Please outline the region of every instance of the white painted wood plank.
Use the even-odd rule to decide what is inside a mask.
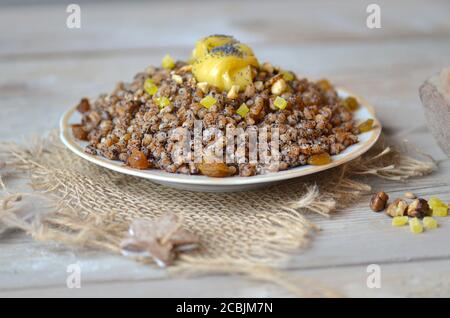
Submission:
[[[450,6],[449,2],[444,0],[424,1],[420,0],[406,1],[377,1],[382,11],[382,29],[372,30],[366,27],[366,7],[368,3],[357,0],[348,0],[344,3],[329,0],[323,1],[281,1],[261,0],[243,1],[234,0],[220,2],[198,1],[162,1],[140,2],[85,3],[81,3],[82,21],[81,29],[67,29],[66,24],[66,5],[35,5],[2,7],[0,14],[0,28],[12,31],[0,33],[0,54],[19,54],[92,51],[93,50],[117,50],[162,47],[189,47],[198,38],[209,34],[220,33],[232,34],[244,41],[252,44],[263,43],[278,43],[333,42],[394,40],[414,37],[446,39],[450,34],[450,23],[448,17]]]

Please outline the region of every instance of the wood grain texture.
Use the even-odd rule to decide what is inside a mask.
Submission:
[[[367,2],[352,0],[338,3],[331,1],[237,1],[217,2],[195,1],[160,1],[129,3],[82,3],[82,29],[69,31],[65,26],[65,7],[58,4],[38,6],[7,6],[0,9],[0,27],[5,30],[0,37],[0,140],[19,140],[24,136],[46,132],[57,126],[61,113],[84,96],[93,96],[112,89],[117,81],[130,79],[138,71],[151,64],[157,64],[166,52],[181,59],[188,55],[195,39],[210,33],[229,33],[252,45],[258,57],[311,78],[324,77],[365,97],[375,106],[387,136],[399,141],[406,140],[438,159],[440,169],[430,176],[401,183],[376,180],[373,191],[383,190],[395,197],[408,190],[427,197],[434,195],[450,201],[450,161],[436,144],[427,128],[417,90],[425,79],[450,63],[450,3],[446,1],[379,1],[382,12],[382,30],[368,30],[365,25]],[[296,255],[288,266],[289,273],[319,280],[341,290],[349,296],[450,296],[449,268],[450,262],[450,219],[440,219],[441,225],[439,229],[414,236],[405,228],[397,229],[390,227],[390,219],[369,211],[366,197],[344,211],[340,211],[328,219],[313,215],[309,217],[324,229],[316,237],[311,248]],[[36,243],[19,232],[0,237],[0,296],[255,296],[285,296],[286,292],[270,284],[245,280],[240,277],[214,276],[186,279],[168,277],[166,273],[156,268],[141,265],[120,257],[98,252],[69,249],[53,244]],[[66,265],[80,261],[82,268],[82,288],[77,291],[65,288]],[[367,264],[381,264],[383,276],[382,288],[377,290],[368,289],[365,284]]]

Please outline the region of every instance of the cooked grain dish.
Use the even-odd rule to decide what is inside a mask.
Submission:
[[[283,170],[307,164],[325,164],[330,162],[332,155],[338,154],[351,145],[358,142],[358,133],[368,127],[355,125],[352,112],[359,106],[353,97],[340,99],[333,87],[326,79],[313,82],[267,63],[259,64],[250,48],[227,36],[215,35],[199,40],[190,62],[173,61],[170,56],[165,56],[161,67],[150,66],[135,76],[131,83],[118,83],[116,88],[108,94],[103,94],[93,101],[83,98],[76,109],[82,114],[82,123],[71,126],[74,136],[79,139],[89,141],[85,151],[93,155],[100,155],[112,160],[120,160],[132,168],[143,169],[161,169],[171,173],[200,174],[216,177],[237,175],[250,176],[276,170]],[[222,131],[231,128],[266,127],[269,135],[274,127],[278,128],[280,162],[275,168],[264,163],[198,163],[178,158],[175,150],[181,137],[180,129],[193,129],[195,120],[201,120],[204,129],[217,128]],[[215,142],[213,134],[204,134],[202,140],[205,149]]]

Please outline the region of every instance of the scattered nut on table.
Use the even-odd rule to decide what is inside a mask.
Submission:
[[[407,211],[408,216],[413,217],[422,218],[426,216],[430,216],[431,214],[431,210],[429,206],[427,201],[425,199],[419,198],[420,199],[416,199],[410,204],[409,205]]]
[[[386,214],[387,214],[392,217],[399,216],[403,216],[405,213],[408,207],[408,205],[406,201],[398,198],[387,207]]]
[[[373,211],[378,212],[379,212],[385,209],[389,197],[386,193],[381,191],[373,195],[370,202],[370,207]]]
[[[404,195],[405,198],[411,199],[415,199],[418,197],[412,192],[406,192]]]

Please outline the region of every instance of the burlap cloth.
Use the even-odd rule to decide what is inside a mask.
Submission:
[[[381,142],[369,153],[341,167],[305,178],[295,179],[260,190],[235,193],[200,193],[177,190],[159,185],[146,180],[116,173],[87,162],[68,151],[57,138],[55,133],[48,137],[29,141],[24,144],[0,143],[0,184],[4,194],[0,208],[0,233],[10,227],[23,229],[35,239],[104,250],[120,253],[120,242],[124,236],[132,219],[136,217],[154,219],[167,211],[181,215],[186,229],[198,235],[201,241],[201,248],[194,252],[181,254],[175,265],[170,269],[179,273],[235,273],[279,284],[298,296],[337,296],[336,292],[304,279],[292,278],[282,270],[293,254],[306,246],[317,230],[316,226],[307,220],[305,212],[318,213],[325,216],[334,211],[341,209],[371,190],[369,175],[399,181],[415,176],[421,176],[431,172],[435,165],[433,161],[416,159],[383,146]],[[6,185],[16,177],[27,177],[33,191],[15,193]],[[45,197],[45,208],[39,213],[27,210],[22,203],[28,199],[36,202]]]

